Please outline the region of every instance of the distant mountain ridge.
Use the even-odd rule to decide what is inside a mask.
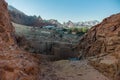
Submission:
[[[40,17],[42,16],[35,16],[37,15],[29,16],[27,15],[23,12],[10,5],[8,7],[9,13],[11,17],[11,20],[15,23],[29,26],[40,27],[48,26],[63,27],[73,28],[76,27],[91,27],[99,23],[99,21],[95,20],[91,21],[79,22],[73,22],[71,21],[65,22],[62,24],[56,20],[55,19],[45,20]]]
[[[10,14],[11,19],[13,22],[18,23],[18,24],[27,25],[27,26],[34,26],[34,27],[53,26],[57,27],[58,25],[57,24],[61,25],[57,20],[43,20],[41,17],[41,16],[36,16],[35,14],[34,16],[29,16],[27,15],[21,11],[17,9],[10,5],[8,6],[9,14]],[[51,21],[56,21],[56,23],[53,23]],[[56,23],[57,23],[57,24]]]
[[[14,7],[10,5],[8,5],[8,10],[13,11],[20,12],[18,13],[24,14],[24,13]]]
[[[73,27],[91,27],[98,24],[99,23],[101,23],[99,21],[95,20],[91,21],[87,21],[83,22],[73,22],[71,21],[65,22],[62,24],[66,27],[72,28]]]

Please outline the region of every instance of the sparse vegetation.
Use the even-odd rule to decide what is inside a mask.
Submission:
[[[18,36],[17,39],[18,43],[20,46],[21,47],[23,46],[24,49],[28,51],[30,51],[36,53],[45,53],[45,51],[48,55],[50,53],[52,49],[51,48],[52,46],[53,48],[55,44],[67,44],[74,45],[78,43],[79,41],[80,36],[84,34],[86,32],[82,32],[82,28],[61,28],[51,27],[50,29],[46,27],[47,28],[41,28],[29,26],[26,26],[13,23],[14,27],[15,27],[16,35]],[[73,32],[77,33],[75,34],[71,33]],[[65,47],[64,45],[63,47]],[[23,39],[24,38],[26,39]],[[26,41],[23,41],[24,40]]]

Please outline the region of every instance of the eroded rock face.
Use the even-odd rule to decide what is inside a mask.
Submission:
[[[10,22],[10,21],[7,9],[7,2],[6,4],[4,0],[0,0],[0,45],[2,46],[1,50],[3,47],[3,46],[8,47],[11,45],[11,46],[14,45],[15,45],[14,36],[14,29],[11,23]],[[5,49],[5,48],[4,47],[4,49]]]
[[[37,58],[30,54],[20,50],[17,46],[16,43],[14,36],[14,28],[13,28],[9,18],[7,7],[7,3],[3,0],[0,0],[0,80],[39,80],[40,71],[39,66],[39,60]]]
[[[82,52],[80,53],[83,53],[86,57],[89,56],[94,56],[102,53],[106,54],[104,53],[112,53],[120,51],[120,14],[116,14],[118,15],[114,15],[108,18],[104,19],[102,23],[95,26],[90,29],[87,34],[82,37],[80,41],[80,44],[78,46],[78,50]]]
[[[95,56],[97,56],[97,58],[94,58],[91,62],[91,64],[95,66],[95,68],[99,70],[99,71],[103,73],[107,76],[111,78],[111,77],[114,78],[119,76],[120,78],[120,67],[119,63],[120,59],[120,12],[119,14],[113,15],[103,20],[103,22],[93,27],[89,30],[87,34],[82,37],[78,46],[77,45],[77,50],[78,50],[80,55],[78,56],[81,58]]]

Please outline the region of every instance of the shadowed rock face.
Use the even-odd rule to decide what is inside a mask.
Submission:
[[[101,72],[103,72],[106,76],[110,77],[115,78],[119,76],[120,77],[120,64],[119,65],[120,59],[120,12],[119,14],[113,15],[103,20],[103,22],[93,27],[89,30],[87,34],[82,37],[78,46],[77,45],[77,50],[78,50],[80,55],[79,57],[81,58],[86,57],[97,56],[97,58],[94,58],[91,62],[92,65]],[[118,80],[120,80],[120,78],[119,78]]]
[[[10,21],[7,8],[7,4],[4,0],[0,0],[0,80],[39,80],[40,76],[39,78],[40,71],[39,66],[39,60],[37,58],[30,54],[20,50],[17,46],[15,42],[16,42],[14,36],[14,29]]]

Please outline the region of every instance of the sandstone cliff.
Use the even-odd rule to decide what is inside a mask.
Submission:
[[[116,14],[118,15],[114,15],[108,18],[104,19],[102,23],[95,26],[90,29],[87,34],[82,37],[80,41],[80,44],[78,46],[78,50],[79,50],[86,56],[93,56],[104,53],[104,54],[107,53],[119,52],[120,50],[120,41],[119,43],[120,37],[120,14]]]
[[[7,4],[4,0],[0,0],[0,80],[39,80],[39,75],[40,71],[39,66],[39,60],[30,54],[20,50],[17,46],[16,43],[14,36],[14,29],[10,21],[8,12],[7,8]]]
[[[119,14],[113,15],[103,20],[103,22],[93,27],[89,30],[87,34],[86,34],[82,37],[78,46],[77,47],[77,51],[78,49],[80,56],[79,54],[79,58],[92,57],[93,57],[92,61],[90,63],[97,69],[105,75],[109,77],[110,78],[118,78],[118,80],[120,80],[120,61],[119,63],[120,59],[120,12]]]

